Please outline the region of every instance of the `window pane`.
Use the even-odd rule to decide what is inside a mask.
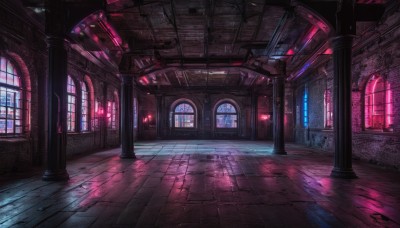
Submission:
[[[383,78],[377,75],[373,75],[370,79],[367,84],[365,91],[365,105],[364,109],[365,115],[365,127],[372,129],[380,129],[389,128],[392,122],[391,115],[392,117],[391,96],[391,91],[390,86],[387,82],[386,85]]]
[[[5,72],[1,71],[0,72],[0,83],[6,83],[7,77]]]
[[[216,127],[219,128],[237,128],[237,115],[235,114],[226,114],[220,115],[222,114],[217,114],[216,117]]]
[[[175,125],[173,125],[177,128],[193,128],[194,126],[194,115],[192,114],[175,114]]]
[[[194,109],[193,108],[190,104],[186,103],[183,103],[181,104],[177,106],[176,105],[175,112],[178,113],[194,113]]]
[[[232,104],[228,103],[224,103],[220,105],[219,105],[217,109],[217,113],[236,113],[236,109],[235,108]]]

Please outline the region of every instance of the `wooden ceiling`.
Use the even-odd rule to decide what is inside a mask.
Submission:
[[[105,0],[103,6],[89,15],[73,26],[69,34],[73,48],[79,51],[94,62],[117,73],[121,70],[121,62],[129,66],[128,71],[134,75],[137,85],[150,90],[208,88],[235,90],[262,89],[269,85],[271,76],[282,73],[278,69],[284,62],[287,80],[294,80],[305,74],[311,69],[330,59],[332,52],[329,41],[334,32],[333,24],[337,0],[160,0]],[[357,0],[358,14],[364,21],[371,15],[374,7],[385,4],[384,0],[371,1]],[[74,4],[69,12],[85,11],[81,8],[90,9],[91,1],[75,0],[68,0],[69,4]],[[372,24],[358,23],[357,29],[365,30]],[[315,12],[311,8],[325,15],[325,20]],[[30,2],[36,0],[24,0]]]

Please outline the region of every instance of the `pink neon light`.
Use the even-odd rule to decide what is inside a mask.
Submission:
[[[312,26],[312,28],[307,36],[305,42],[306,40],[306,43],[310,42],[310,41],[318,31],[319,29],[319,28],[314,26],[313,28]]]
[[[372,89],[372,115],[374,115],[375,101],[375,88],[377,84],[377,83],[379,80],[379,78],[377,79],[373,82]]]
[[[323,54],[329,55],[333,53],[332,49],[330,48],[329,48],[325,50]]]
[[[289,56],[294,55],[294,50],[292,48],[288,50],[286,54],[287,55],[291,55]]]
[[[269,120],[270,119],[270,115],[266,114],[262,114],[260,117],[261,120]]]
[[[392,123],[392,93],[389,82],[388,84],[387,82],[386,99],[386,126],[388,129]]]

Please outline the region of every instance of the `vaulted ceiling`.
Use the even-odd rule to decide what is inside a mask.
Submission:
[[[282,74],[278,69],[282,62],[286,63],[286,75],[289,80],[296,79],[312,68],[328,60],[332,54],[329,39],[334,33],[332,17],[326,17],[330,23],[309,7],[316,6],[320,13],[330,13],[333,18],[337,1],[329,0],[296,1],[290,0],[155,0],[105,0],[102,8],[86,17],[73,27],[69,34],[74,48],[97,64],[117,72],[123,57],[128,59],[131,73],[135,73],[135,79],[138,85],[150,90],[207,88],[224,89],[261,89],[269,85],[271,75]],[[386,3],[382,0],[357,0],[358,7],[366,6],[365,9]],[[367,17],[370,11],[359,11],[359,17]],[[359,31],[367,27],[366,24],[358,23]]]

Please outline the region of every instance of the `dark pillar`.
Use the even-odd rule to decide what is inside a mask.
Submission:
[[[257,138],[257,123],[258,117],[257,119],[258,100],[258,96],[253,90],[251,97],[251,138],[252,140],[256,140]]]
[[[157,109],[156,118],[156,123],[157,139],[161,139],[162,137],[162,125],[163,121],[162,114],[162,102],[163,96],[161,95],[156,95]]]
[[[46,28],[48,55],[48,67],[47,90],[48,99],[47,102],[48,113],[47,152],[47,158],[46,169],[42,177],[43,180],[48,181],[57,181],[70,179],[66,169],[66,129],[67,97],[67,52],[65,47],[64,34],[64,22],[62,21],[63,7],[56,1],[48,1],[46,5]]]
[[[333,46],[334,74],[334,126],[335,148],[335,152],[334,167],[331,173],[331,177],[346,178],[355,178],[357,177],[352,168],[352,109],[351,105],[352,101],[351,96],[351,81],[352,77],[351,68],[352,61],[351,57],[352,53],[352,44],[355,27],[354,14],[354,1],[343,1],[337,13],[337,36],[333,38],[332,42]]]
[[[284,99],[285,83],[284,85],[285,78],[282,76],[276,76],[275,78],[274,76],[273,93],[273,130],[274,144],[273,153],[276,154],[283,154],[281,155],[287,154],[285,150],[284,139]]]
[[[120,157],[123,158],[136,158],[134,151],[133,124],[133,76],[129,74],[121,74],[122,79],[121,94],[121,105],[120,103],[121,109],[121,144],[122,149]]]

